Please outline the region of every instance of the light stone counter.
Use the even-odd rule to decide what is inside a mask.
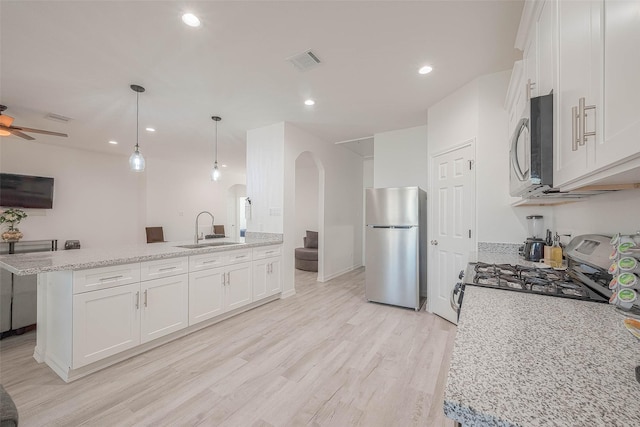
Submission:
[[[0,256],[0,267],[18,275],[27,275],[55,271],[77,270],[161,259],[248,248],[282,243],[282,235],[266,233],[247,233],[246,241],[242,243],[212,247],[204,247],[195,249],[181,248],[176,246],[188,244],[193,244],[193,241],[154,243],[120,247],[104,248],[96,248],[17,254]],[[211,243],[230,239],[209,239],[198,243]]]
[[[447,416],[467,426],[640,426],[640,384],[635,380],[634,367],[640,364],[640,342],[625,329],[622,316],[611,305],[477,287],[466,286],[465,293],[445,394],[444,411]]]
[[[503,253],[479,251],[477,252],[471,252],[469,256],[469,262],[482,262],[492,264],[504,264],[521,265],[529,267],[550,268],[550,266],[546,264],[527,261],[522,257],[516,253]]]

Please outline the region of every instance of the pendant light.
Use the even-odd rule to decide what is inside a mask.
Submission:
[[[215,123],[215,156],[214,165],[211,172],[211,177],[212,181],[218,181],[220,177],[220,171],[218,167],[217,156],[218,158],[218,122],[221,121],[221,117],[217,116],[212,116],[212,119]]]
[[[145,168],[145,161],[142,155],[139,150],[139,94],[145,91],[144,87],[137,85],[131,85],[130,88],[136,92],[136,142],[135,149],[134,153],[130,156],[129,160],[130,170],[137,172],[143,172]]]

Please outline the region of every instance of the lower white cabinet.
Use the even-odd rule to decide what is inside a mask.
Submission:
[[[252,302],[251,262],[246,262],[189,273],[189,326],[214,317],[225,312],[239,308]]]
[[[224,312],[224,281],[226,277],[226,273],[224,267],[220,267],[211,269],[189,273],[189,326],[214,317]]]
[[[73,295],[73,368],[80,367],[184,328],[188,327],[188,276],[184,274],[175,276]]]
[[[225,311],[230,311],[248,304],[252,302],[251,271],[251,262],[244,262],[226,267],[225,302]]]
[[[269,251],[260,251],[267,258],[262,258],[254,253],[253,270],[253,300],[256,301],[276,294],[281,292],[282,286],[281,268],[282,258],[280,255],[280,246],[277,251],[272,251],[278,256],[270,256]],[[256,257],[260,259],[255,260]]]
[[[140,282],[141,336],[141,344],[188,327],[188,274],[180,275]]]
[[[73,306],[72,327],[73,333],[72,368],[78,368],[136,346],[140,343],[140,283],[126,285],[73,295]]]

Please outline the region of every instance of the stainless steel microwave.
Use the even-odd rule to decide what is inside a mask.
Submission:
[[[553,187],[553,94],[543,96],[531,98],[526,108],[523,116],[518,123],[511,138],[510,151],[510,196],[532,197]]]

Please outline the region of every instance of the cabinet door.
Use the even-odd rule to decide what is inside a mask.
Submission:
[[[262,259],[257,261],[253,261],[252,293],[253,301],[256,301],[263,298],[267,297],[267,282],[269,263],[270,259]]]
[[[12,273],[4,269],[0,269],[0,332],[5,332],[11,330],[11,317],[12,281]]]
[[[140,286],[141,296],[141,342],[144,343],[184,328],[188,327],[188,274],[181,275],[141,282]]]
[[[538,54],[537,63],[537,78],[535,88],[538,96],[547,95],[553,91],[555,80],[555,8],[555,0],[548,0],[543,3],[536,27],[537,29],[537,50]]]
[[[584,97],[587,105],[595,105],[601,109],[600,88],[601,43],[600,18],[601,6],[600,2],[584,1],[557,1],[558,65],[558,88],[555,106],[556,128],[554,186],[559,186],[583,176],[588,173],[593,162],[594,144],[601,135],[600,131],[595,137],[589,137],[585,144],[574,149],[574,119],[571,108],[578,105],[580,98]],[[596,127],[595,119],[596,115],[590,112],[585,125],[588,132]]]
[[[251,303],[252,299],[251,276],[251,263],[242,263],[227,267],[226,296],[226,307],[225,311],[229,311]]]
[[[637,139],[640,133],[640,0],[628,0],[626,1],[608,1],[604,3],[604,129],[603,141],[596,148],[596,168],[605,167],[623,159],[637,157],[640,153],[640,144]]]
[[[531,28],[534,33],[530,39],[529,45],[525,49],[523,53],[524,70],[525,74],[523,84],[520,90],[524,91],[524,98],[527,103],[531,96],[532,97],[538,96],[537,85],[538,76],[537,61],[537,41],[536,28],[535,26]]]
[[[267,275],[268,293],[269,295],[273,295],[281,292],[282,288],[281,263],[282,263],[281,256],[276,258],[272,258],[269,260],[268,277]]]
[[[225,269],[222,267],[191,273],[189,275],[189,326],[211,318],[223,313],[224,309],[224,291]]]
[[[77,368],[134,347],[140,343],[140,320],[139,316],[140,292],[139,284],[135,283],[102,290],[73,295],[73,368]]]

